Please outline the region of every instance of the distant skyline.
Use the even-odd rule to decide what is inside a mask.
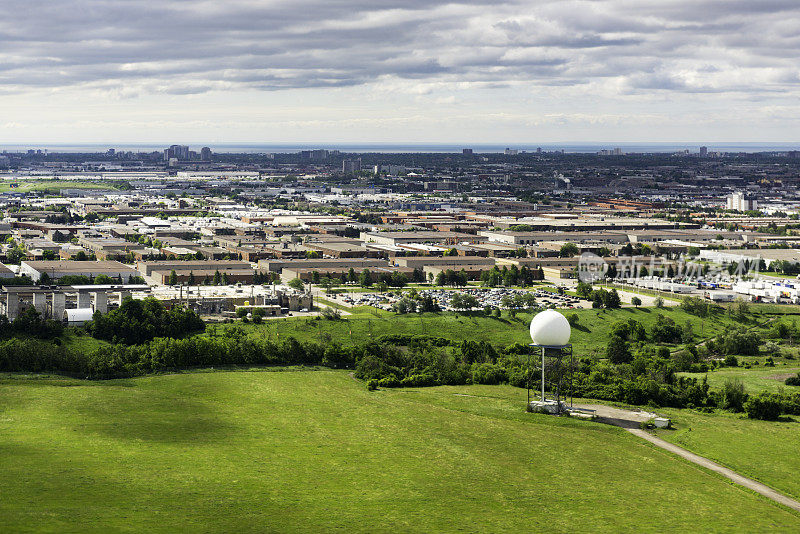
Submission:
[[[288,143],[260,144],[256,143],[224,144],[203,143],[189,144],[190,150],[199,151],[201,147],[208,146],[216,153],[291,153],[314,149],[338,150],[345,153],[461,153],[464,148],[472,149],[476,153],[500,153],[509,148],[524,152],[534,152],[539,148],[546,152],[561,151],[568,153],[593,153],[614,148],[621,148],[624,153],[674,153],[686,151],[697,154],[701,146],[705,146],[710,153],[730,153],[783,152],[800,150],[800,143],[758,143],[750,142],[698,144],[675,142],[652,143],[572,142],[568,143],[542,143],[537,145],[508,143],[504,144],[490,143],[356,143],[352,144],[334,143]],[[45,143],[15,144],[0,144],[0,151],[12,153],[40,149],[55,153],[103,153],[112,148],[117,151],[148,152],[162,152],[171,142],[134,143],[50,144]]]
[[[447,144],[502,144],[517,145],[664,143],[705,144],[800,142],[797,122],[800,118],[800,4],[793,0],[662,0],[656,3],[633,0],[552,1],[542,0],[390,1],[378,0],[208,1],[98,0],[8,0],[0,26],[0,145],[173,143],[204,144]]]

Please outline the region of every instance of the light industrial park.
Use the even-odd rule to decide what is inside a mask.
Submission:
[[[242,371],[294,370],[250,376],[325,376],[326,388],[370,395],[369,402],[397,402],[402,391],[431,395],[423,412],[458,398],[504,398],[501,419],[522,417],[521,426],[565,420],[581,435],[596,425],[619,429],[660,448],[789,510],[800,511],[793,485],[780,476],[742,477],[752,464],[693,444],[688,434],[710,435],[733,422],[760,433],[800,415],[797,312],[800,301],[800,158],[795,151],[752,153],[689,151],[657,153],[526,151],[435,153],[343,153],[332,149],[243,154],[173,145],[163,151],[139,152],[110,149],[96,154],[38,150],[4,151],[0,176],[2,259],[0,266],[0,369],[12,391],[30,372],[61,380],[105,382],[215,371],[211,376],[247,377]],[[471,402],[457,409],[481,414],[485,406]],[[199,428],[191,423],[187,436],[196,436]],[[724,467],[708,458],[724,456]]]
[[[68,0],[49,2],[5,0],[0,35],[0,533],[588,533],[800,533],[800,162],[798,2],[551,0],[354,1]]]

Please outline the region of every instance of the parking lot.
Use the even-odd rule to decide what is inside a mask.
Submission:
[[[511,309],[507,300],[526,295],[533,295],[537,307],[576,308],[591,307],[591,303],[570,295],[560,295],[556,293],[539,289],[531,290],[526,290],[507,288],[466,287],[462,289],[426,289],[416,290],[419,297],[430,296],[437,305],[444,311],[455,310],[449,305],[454,294],[461,293],[472,295],[478,300],[480,309],[490,308],[495,309]],[[409,290],[391,291],[384,293],[350,293],[333,296],[328,294],[324,297],[346,307],[359,306],[371,306],[388,311],[392,310],[392,306],[404,296],[408,296]]]

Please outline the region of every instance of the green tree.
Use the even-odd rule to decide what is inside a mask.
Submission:
[[[294,289],[302,291],[305,287],[305,285],[303,281],[299,278],[294,278],[287,283],[288,286]]]
[[[576,288],[576,292],[578,296],[586,299],[589,299],[592,293],[592,285],[588,283],[584,282],[578,282]]]
[[[170,271],[169,280],[169,285],[173,285],[171,286],[177,285],[177,274],[175,270]]]
[[[603,304],[606,308],[610,309],[621,308],[621,301],[616,289],[612,289],[611,291],[607,292],[603,295]]]
[[[617,364],[628,363],[633,359],[627,342],[621,337],[615,335],[611,337],[608,343],[606,353],[607,357],[612,363]]]
[[[364,269],[359,276],[359,284],[363,287],[368,287],[372,285],[372,279],[370,271],[368,269]]]
[[[560,257],[572,257],[580,254],[580,250],[576,244],[572,243],[565,243],[560,249],[559,253]]]

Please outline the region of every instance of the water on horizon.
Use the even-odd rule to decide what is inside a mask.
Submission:
[[[275,144],[189,144],[190,148],[197,151],[204,146],[209,146],[214,152],[225,153],[294,153],[306,150],[320,149],[337,150],[348,153],[459,153],[465,148],[470,148],[476,153],[500,153],[509,148],[521,151],[534,152],[539,148],[545,151],[564,151],[568,153],[594,153],[615,148],[621,148],[623,152],[644,153],[671,153],[684,151],[699,152],[700,146],[707,146],[710,152],[780,152],[800,149],[800,143],[760,143],[751,143],[611,143],[544,143],[539,145],[529,144],[439,144],[427,143],[413,144],[371,143],[351,144],[321,143],[313,144],[297,143]],[[110,148],[120,151],[147,152],[161,151],[173,143],[153,144],[111,144],[18,144],[0,145],[0,151],[13,152],[24,152],[31,149],[41,149],[49,152],[78,153],[104,153]]]

